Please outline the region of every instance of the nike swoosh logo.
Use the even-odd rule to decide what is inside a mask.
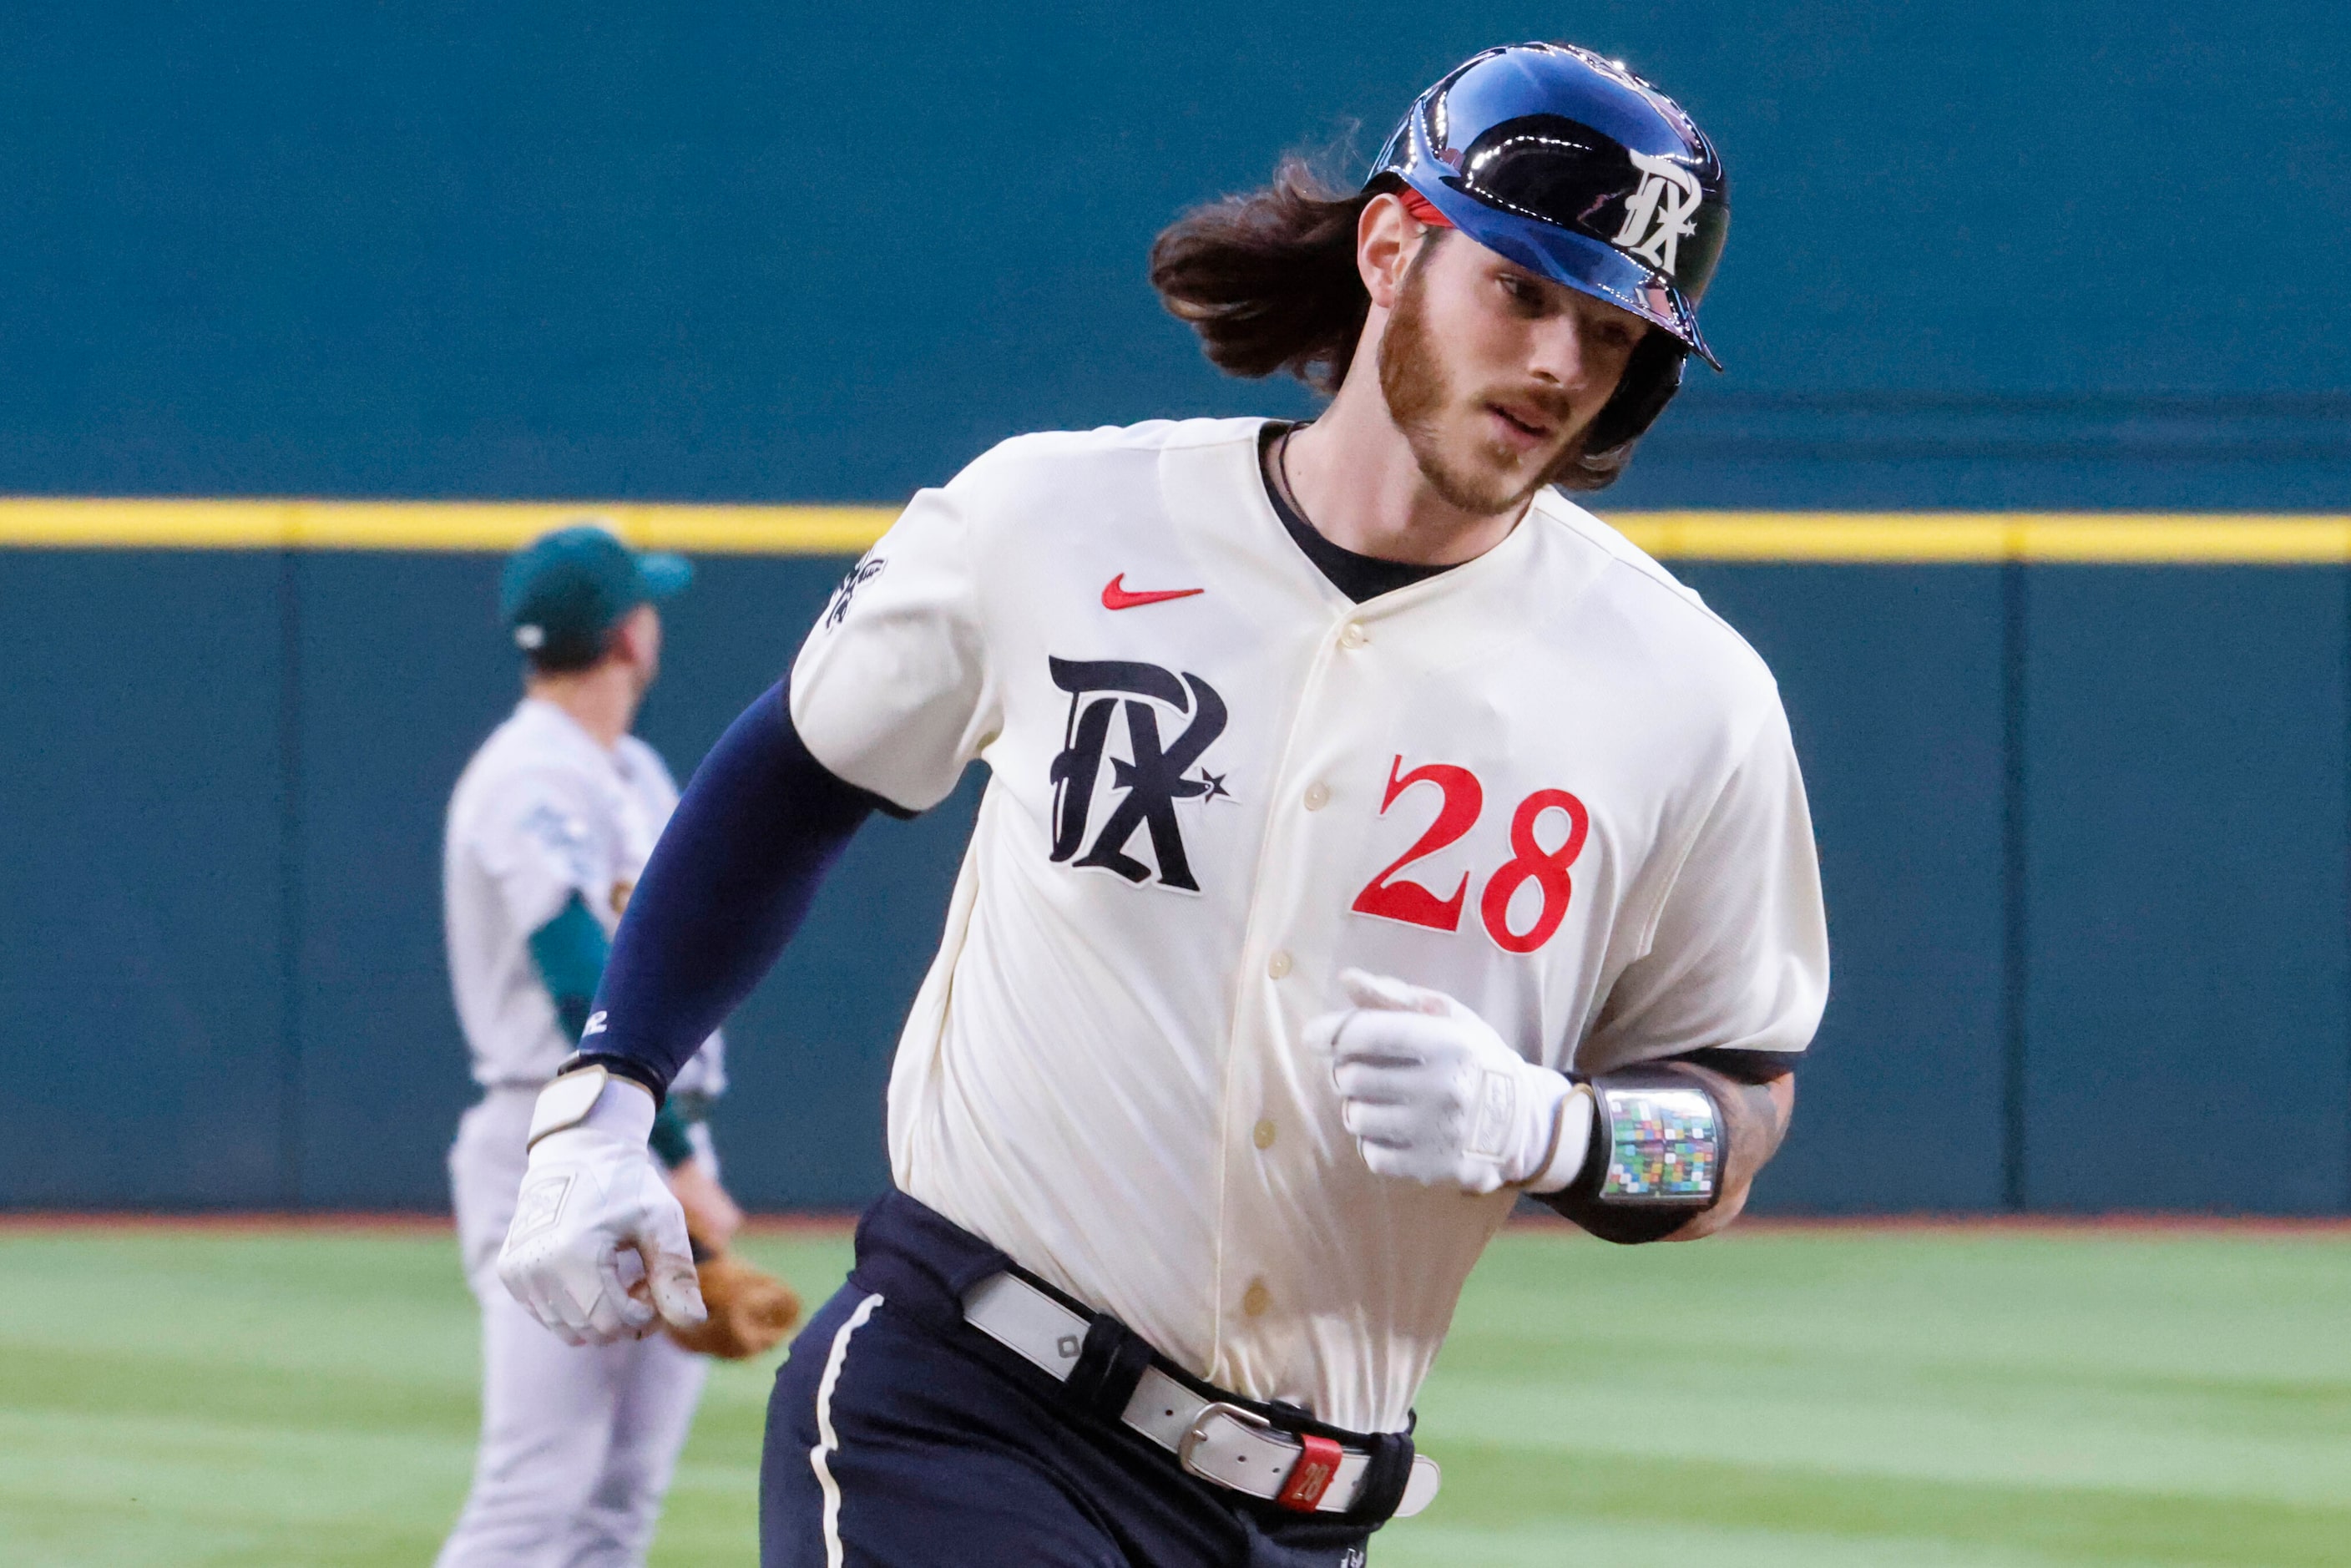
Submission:
[[[1206,590],[1198,588],[1169,591],[1134,591],[1124,589],[1123,571],[1107,584],[1102,593],[1102,603],[1106,610],[1117,611],[1182,599],[1204,593]]]

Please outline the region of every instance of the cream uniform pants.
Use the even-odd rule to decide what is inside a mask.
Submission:
[[[483,1418],[471,1491],[436,1563],[437,1568],[632,1568],[643,1562],[702,1389],[707,1363],[660,1335],[599,1347],[569,1347],[535,1320],[505,1289],[495,1270],[527,1161],[527,1134],[536,1090],[494,1090],[464,1115],[449,1159],[457,1228],[467,1281],[482,1309]],[[716,1165],[706,1129],[697,1123],[692,1129],[698,1156]]]

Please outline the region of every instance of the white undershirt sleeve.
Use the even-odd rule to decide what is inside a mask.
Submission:
[[[1775,702],[1698,831],[1664,901],[1649,949],[1621,974],[1578,1061],[1595,1072],[1707,1048],[1800,1053],[1809,1044],[1825,1004],[1828,984],[1827,939],[1816,852],[1803,786],[1783,713]]]

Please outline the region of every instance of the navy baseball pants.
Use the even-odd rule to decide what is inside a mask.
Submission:
[[[761,1568],[1362,1568],[1368,1531],[1362,1524],[1285,1513],[1188,1476],[1171,1456],[1123,1427],[1072,1408],[1046,1375],[1014,1362],[961,1318],[960,1291],[1006,1267],[1004,1255],[904,1195],[892,1192],[868,1212],[858,1228],[856,1264],[848,1282],[803,1328],[778,1374],[768,1411],[762,1466]]]

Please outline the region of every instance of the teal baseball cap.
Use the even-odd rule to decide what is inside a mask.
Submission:
[[[668,601],[689,585],[694,570],[685,558],[671,553],[633,551],[600,523],[583,522],[543,534],[508,558],[501,576],[501,613],[517,646],[543,664],[559,667],[590,664],[602,655],[606,636],[636,605]]]

